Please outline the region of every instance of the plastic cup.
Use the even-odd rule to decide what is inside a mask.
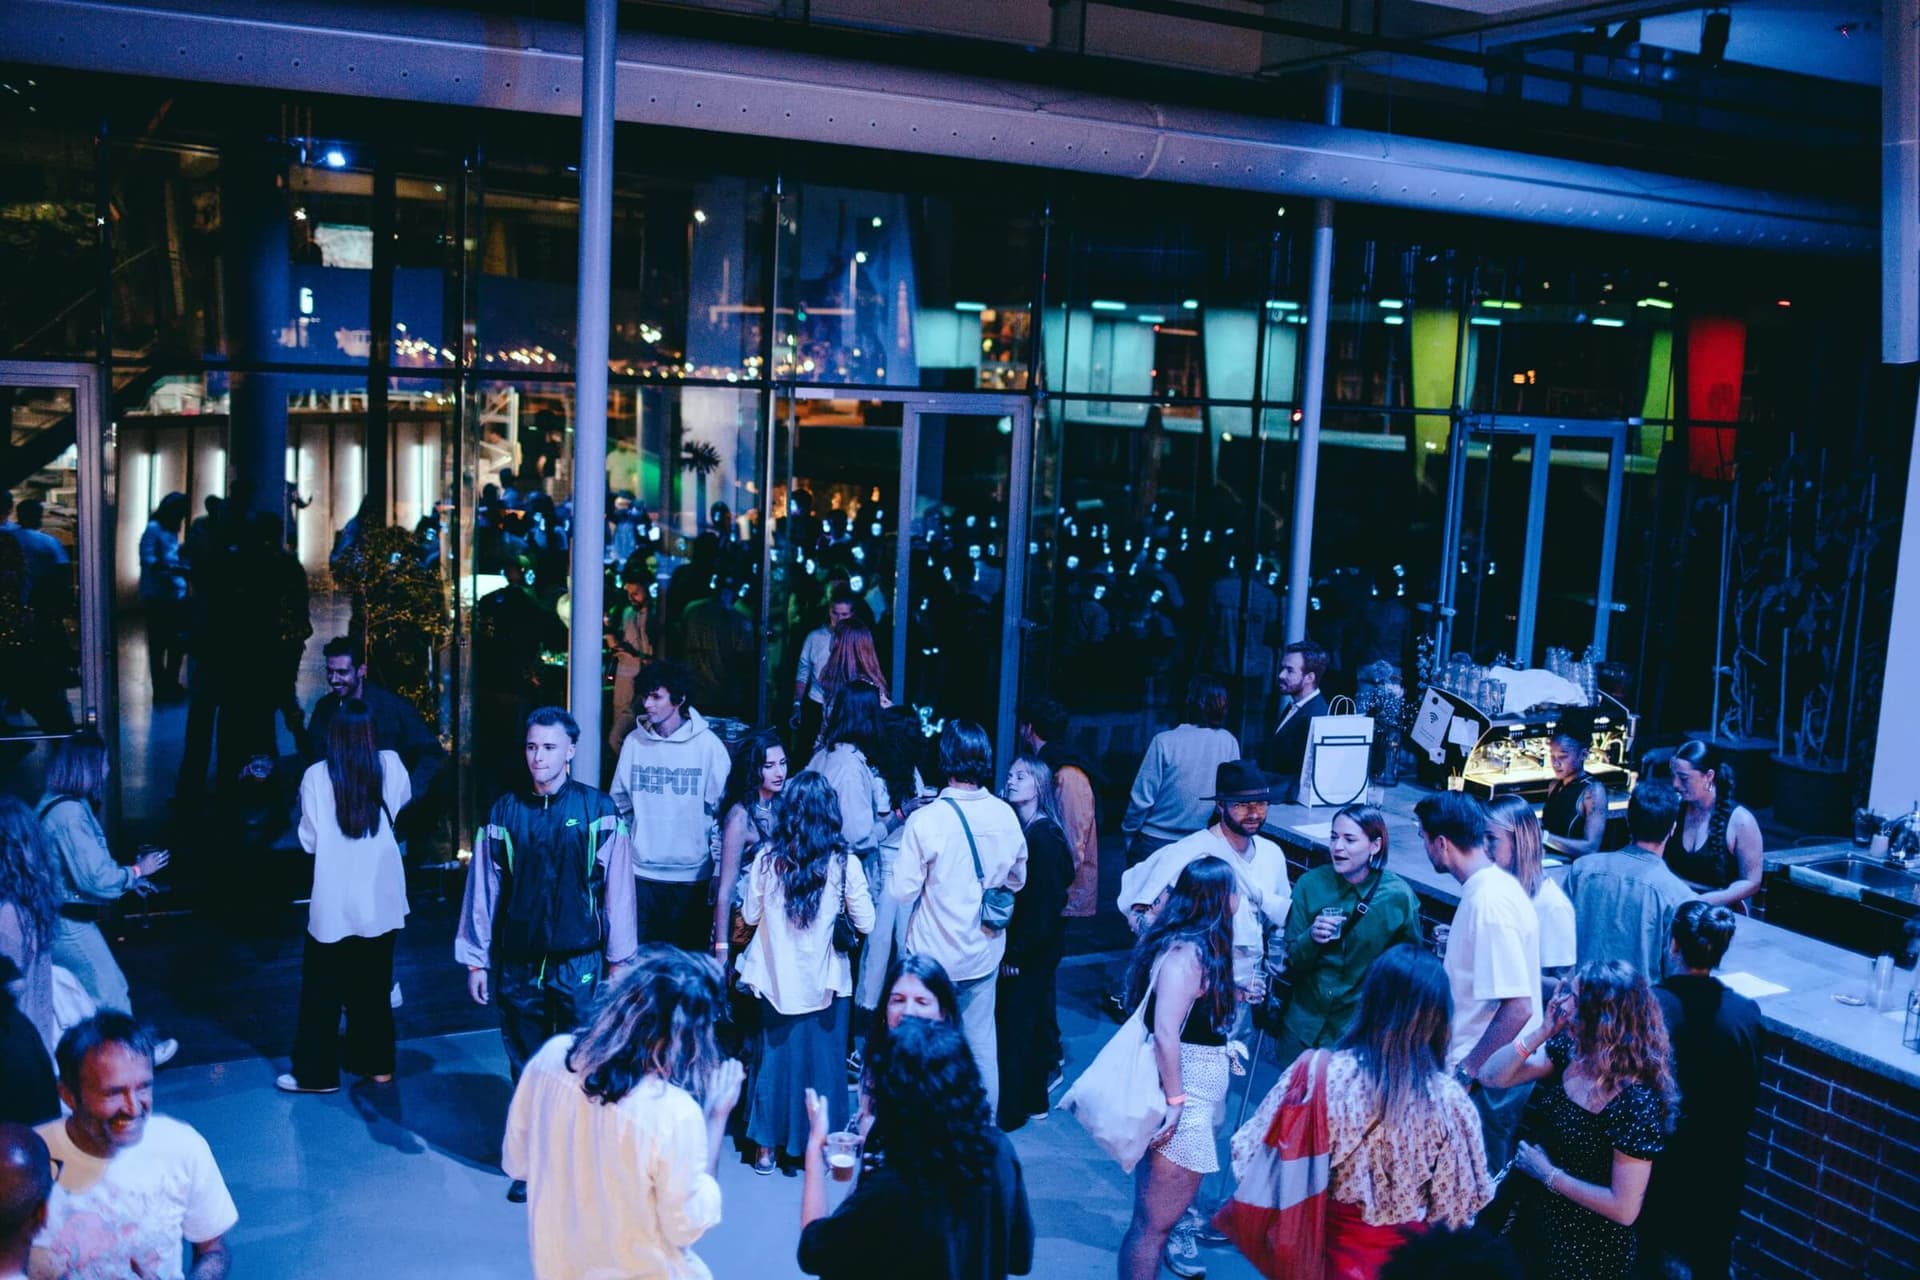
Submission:
[[[861,1159],[862,1139],[858,1133],[837,1132],[828,1135],[826,1149],[826,1164],[830,1180],[837,1183],[851,1183],[857,1175]]]

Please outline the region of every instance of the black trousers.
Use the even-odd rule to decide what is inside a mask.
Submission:
[[[712,941],[713,922],[708,879],[685,883],[652,880],[641,877],[636,879],[637,929],[639,942],[667,944],[697,953],[709,951]]]
[[[491,1001],[498,1008],[511,1077],[516,1084],[527,1061],[553,1036],[571,1032],[581,1025],[604,976],[601,952],[597,950],[566,955],[551,955],[512,960],[496,960],[490,975]]]
[[[1047,1083],[1055,1063],[1055,1053],[1046,1030],[1053,1014],[1052,1001],[1059,958],[1058,954],[1038,962],[1023,965],[1018,976],[1003,975],[998,979],[995,1010],[997,1054],[1000,1080],[998,1122],[1003,1130],[1017,1129],[1031,1117],[1049,1110]]]
[[[349,936],[333,943],[321,943],[309,935],[305,941],[298,1026],[292,1056],[292,1073],[302,1088],[336,1088],[343,1062],[347,1070],[358,1075],[389,1075],[395,1070],[395,1026],[390,1000],[396,930],[371,938]],[[344,1042],[338,1030],[343,1008],[347,1017]]]

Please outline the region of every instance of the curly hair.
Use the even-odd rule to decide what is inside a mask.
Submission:
[[[1152,923],[1143,930],[1133,950],[1128,969],[1128,1003],[1137,1006],[1146,996],[1155,963],[1174,945],[1185,943],[1197,952],[1206,985],[1197,1002],[1205,1000],[1211,1026],[1220,1031],[1230,1026],[1236,997],[1232,973],[1233,898],[1237,881],[1231,868],[1218,857],[1204,857],[1187,864],[1169,890],[1167,899]]]
[[[41,835],[41,824],[32,810],[15,796],[0,793],[0,903],[11,904],[21,917],[30,950],[36,953],[51,945],[60,899],[60,887]]]
[[[1656,1094],[1662,1131],[1671,1132],[1677,1111],[1678,1089],[1671,1069],[1672,1051],[1665,1018],[1644,975],[1628,963],[1617,961],[1589,961],[1580,965],[1569,982],[1575,999],[1573,1022],[1574,1053],[1592,1072],[1597,1097],[1609,1101],[1631,1085],[1642,1085]]]
[[[838,795],[823,775],[808,769],[790,778],[774,805],[774,832],[768,846],[771,872],[780,878],[788,921],[798,930],[810,928],[821,906],[832,858],[845,859],[848,850],[841,833],[841,816]]]
[[[998,1151],[984,1085],[964,1037],[955,1022],[908,1018],[895,1028],[870,1061],[870,1095],[876,1128],[885,1131],[888,1167],[916,1188],[952,1201],[970,1195],[989,1177]]]
[[[616,981],[603,988],[585,1025],[579,1030],[565,1057],[567,1068],[582,1075],[581,1089],[597,1102],[610,1106],[621,1101],[648,1075],[656,1076],[704,1101],[712,1077],[725,1058],[713,1031],[726,1010],[726,993],[719,967],[712,959],[665,945],[649,945],[639,949],[631,966]]]

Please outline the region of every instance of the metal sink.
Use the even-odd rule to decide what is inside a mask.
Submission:
[[[1793,870],[1855,887],[1854,894],[1865,890],[1909,901],[1920,901],[1920,874],[1889,866],[1876,860],[1852,856],[1841,856],[1796,865]],[[1808,877],[1797,874],[1793,877],[1804,883]]]

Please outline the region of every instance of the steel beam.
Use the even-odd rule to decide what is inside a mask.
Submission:
[[[1686,241],[1864,255],[1880,247],[1876,209],[1625,169],[1444,142],[1063,91],[1053,88],[693,39],[635,33],[619,38],[619,120],[661,126],[935,155],[1451,213]],[[266,8],[230,0],[196,0],[135,6],[96,0],[0,0],[12,60],[101,72],[560,115],[580,114],[581,32],[565,25],[497,15],[296,0]]]

